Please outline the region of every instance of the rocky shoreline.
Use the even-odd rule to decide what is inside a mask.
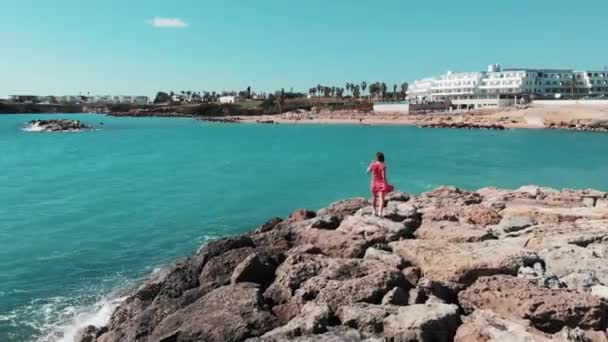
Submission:
[[[573,120],[569,121],[549,121],[545,122],[545,126],[550,129],[573,130],[579,131],[602,132],[608,132],[608,120]]]
[[[498,130],[503,130],[507,129],[502,125],[496,124],[476,124],[463,122],[457,123],[454,122],[450,123],[442,122],[437,123],[423,124],[418,126],[424,128],[440,128],[463,129],[475,129]]]
[[[608,198],[606,193],[594,190],[558,190],[527,185],[514,191],[491,188],[470,192],[451,187],[444,187],[416,196],[400,193],[391,194],[383,217],[374,217],[367,199],[359,198],[340,201],[318,211],[299,209],[285,219],[273,218],[250,233],[218,239],[201,247],[195,255],[179,261],[148,279],[117,307],[106,327],[86,327],[78,340],[84,342],[137,341],[422,341],[608,341]]]

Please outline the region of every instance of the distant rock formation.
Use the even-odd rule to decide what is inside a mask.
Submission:
[[[607,341],[608,315],[608,195],[604,192],[593,190],[560,190],[526,185],[516,190],[486,188],[471,192],[452,187],[444,187],[416,196],[400,193],[391,194],[382,218],[373,215],[369,202],[362,198],[343,200],[318,211],[298,210],[285,219],[273,218],[250,233],[218,239],[201,247],[197,253],[152,276],[119,305],[106,326],[84,328],[78,342],[143,341],[251,341],[461,341]]]
[[[33,120],[29,122],[23,130],[35,132],[60,132],[69,131],[69,132],[85,130],[92,128],[78,120],[56,119],[52,119],[50,120]]]

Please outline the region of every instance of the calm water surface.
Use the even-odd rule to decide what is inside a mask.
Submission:
[[[33,133],[20,130],[24,123],[42,115],[1,115],[0,125],[0,341],[50,341],[71,336],[75,326],[101,321],[111,310],[111,298],[157,268],[194,251],[201,243],[210,238],[250,230],[270,216],[283,215],[298,207],[318,208],[341,198],[367,195],[369,180],[364,171],[376,150],[386,153],[390,180],[399,189],[416,194],[447,183],[473,190],[487,185],[513,188],[530,183],[556,187],[608,189],[608,134],[532,130],[490,131],[468,131],[386,126],[240,125],[207,124],[186,119],[111,118],[99,115],[45,115],[44,118],[61,117],[78,118],[97,127],[96,131],[76,133]]]

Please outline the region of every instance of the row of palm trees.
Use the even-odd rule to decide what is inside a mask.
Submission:
[[[368,90],[370,99],[376,99],[385,100],[389,99],[396,100],[405,99],[407,95],[408,83],[404,82],[400,85],[394,84],[391,92],[389,92],[388,86],[383,82],[376,82],[368,85],[367,81],[363,81],[359,83],[353,83],[347,82],[344,88],[332,86],[327,86],[319,84],[315,87],[311,87],[308,92],[310,96],[327,97],[332,97],[341,98],[349,95],[353,98],[361,98],[366,89]]]

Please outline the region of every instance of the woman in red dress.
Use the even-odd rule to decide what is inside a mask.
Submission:
[[[385,162],[384,154],[381,152],[377,152],[375,161],[371,163],[366,172],[372,174],[371,181],[372,203],[374,216],[382,216],[382,212],[385,204],[384,195],[393,191],[394,187],[387,182],[387,168]]]

